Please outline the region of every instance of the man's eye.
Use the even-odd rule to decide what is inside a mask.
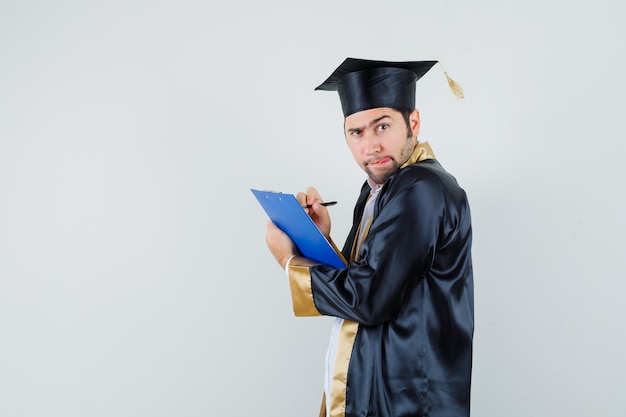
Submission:
[[[351,132],[352,136],[360,136],[362,132],[360,131],[362,130],[352,130]]]
[[[383,131],[388,129],[389,125],[385,124],[382,124],[378,126],[378,130],[381,131]]]

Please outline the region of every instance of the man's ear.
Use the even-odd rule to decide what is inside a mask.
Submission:
[[[420,125],[420,115],[418,110],[416,109],[415,109],[410,113],[409,118],[409,126],[413,134],[413,137],[417,137],[419,135]]]

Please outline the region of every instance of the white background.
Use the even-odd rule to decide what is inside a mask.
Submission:
[[[418,104],[422,117],[422,139],[430,142],[439,159],[467,191],[473,211],[476,319],[472,404],[473,416],[625,416],[625,353],[624,192],[626,65],[622,3],[615,1],[319,1],[213,2],[188,0],[0,1],[0,416],[142,416],[316,416],[322,392],[322,366],[330,324],[329,318],[294,318],[286,278],[265,247],[265,216],[248,188],[296,192],[314,184],[326,198],[340,201],[333,209],[333,238],[341,244],[349,228],[353,204],[364,177],[343,142],[341,108],[336,93],[312,91],[347,57],[390,60],[439,60],[466,92],[466,100],[456,101],[437,65],[418,84]]]

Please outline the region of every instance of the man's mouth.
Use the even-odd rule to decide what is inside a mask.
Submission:
[[[392,160],[391,159],[390,157],[385,157],[381,159],[378,159],[380,160],[370,162],[368,165],[373,166],[380,166],[385,164]]]

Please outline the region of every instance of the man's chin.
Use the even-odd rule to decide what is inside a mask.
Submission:
[[[377,184],[384,184],[389,177],[394,174],[398,171],[397,167],[396,169],[388,170],[384,172],[376,172],[367,168],[366,172],[369,178]]]

